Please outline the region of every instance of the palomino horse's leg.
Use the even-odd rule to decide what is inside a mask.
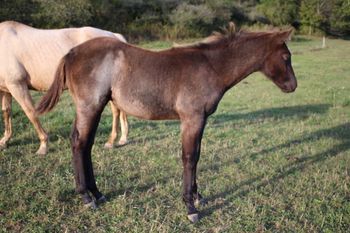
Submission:
[[[118,118],[120,119],[121,127],[121,133],[122,135],[120,139],[118,144],[120,145],[124,145],[127,143],[128,127],[127,118],[125,113],[117,108],[115,106],[111,100],[110,103],[110,104],[112,112],[112,130],[108,140],[105,144],[105,148],[113,148],[113,146],[114,142],[117,137],[118,131]]]
[[[85,105],[81,105],[77,104],[77,112],[76,119],[74,123],[71,141],[72,145],[73,161],[74,168],[75,172],[76,190],[82,196],[84,204],[88,206],[95,207],[95,202],[91,198],[88,192],[89,190],[97,201],[101,201],[105,200],[104,196],[100,193],[96,185],[91,158],[91,151],[94,141],[94,139],[98,124],[99,123],[101,114],[106,103],[105,103],[98,106],[92,107],[87,104]]]
[[[114,142],[117,137],[118,129],[118,120],[120,112],[120,110],[115,107],[112,101],[110,101],[110,103],[112,114],[112,130],[108,140],[105,144],[105,148],[113,148],[113,146]]]
[[[45,155],[47,152],[48,137],[46,132],[45,131],[42,127],[35,113],[35,109],[34,108],[32,99],[28,89],[28,87],[25,81],[23,80],[13,84],[10,84],[7,86],[10,92],[22,108],[27,116],[34,126],[40,140],[40,146],[36,153],[37,154],[41,155]]]
[[[183,199],[187,208],[188,213],[188,217],[191,222],[198,222],[198,212],[194,204],[194,198],[198,195],[196,180],[196,168],[199,157],[200,144],[205,124],[205,120],[204,117],[199,116],[188,120],[182,120],[181,123],[182,147],[183,175]]]
[[[2,92],[0,90],[0,95],[2,106],[3,117],[4,123],[4,135],[2,139],[0,141],[0,148],[4,148],[7,146],[7,142],[8,142],[12,134],[11,114],[11,111],[12,97],[10,93]]]
[[[122,134],[118,143],[119,145],[123,145],[127,144],[128,129],[128,125],[127,116],[125,112],[124,111],[120,111],[120,115],[119,117],[121,125],[121,134]]]

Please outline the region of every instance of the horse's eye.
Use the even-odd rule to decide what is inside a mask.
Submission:
[[[290,57],[290,55],[288,54],[283,54],[282,56],[283,60],[287,61]]]

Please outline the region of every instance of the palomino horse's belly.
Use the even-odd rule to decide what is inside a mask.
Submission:
[[[0,84],[0,91],[5,92],[9,92],[9,91],[6,87],[6,86]]]

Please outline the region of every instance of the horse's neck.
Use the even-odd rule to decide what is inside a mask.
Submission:
[[[236,46],[233,48],[225,48],[214,50],[207,50],[207,56],[213,68],[220,77],[222,84],[223,88],[226,90],[232,87],[254,72],[259,70],[263,62],[266,57],[266,43],[262,42],[258,42],[249,43],[249,40],[247,43],[240,46]]]

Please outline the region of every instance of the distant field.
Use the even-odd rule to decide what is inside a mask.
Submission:
[[[200,191],[208,199],[208,204],[201,208],[201,221],[196,224],[190,224],[186,217],[186,211],[181,199],[182,185],[182,164],[178,121],[152,122],[129,118],[130,127],[129,144],[109,151],[103,148],[111,127],[111,116],[109,107],[104,110],[93,150],[93,161],[98,185],[109,201],[94,211],[83,208],[80,198],[74,191],[74,183],[69,136],[75,112],[70,97],[66,92],[55,110],[40,119],[50,135],[49,153],[45,158],[34,154],[39,145],[36,133],[17,103],[13,104],[13,116],[14,134],[8,148],[0,152],[0,232],[199,232],[347,232],[350,227],[350,41],[338,40],[327,40],[327,48],[320,49],[321,39],[299,38],[290,43],[294,70],[298,79],[298,88],[294,94],[285,94],[261,74],[254,74],[226,93],[215,114],[211,116],[204,133],[198,179]],[[170,43],[154,42],[141,45],[147,48],[157,49],[168,47]],[[32,93],[37,101],[41,94]],[[3,123],[0,123],[0,132],[3,132]]]

